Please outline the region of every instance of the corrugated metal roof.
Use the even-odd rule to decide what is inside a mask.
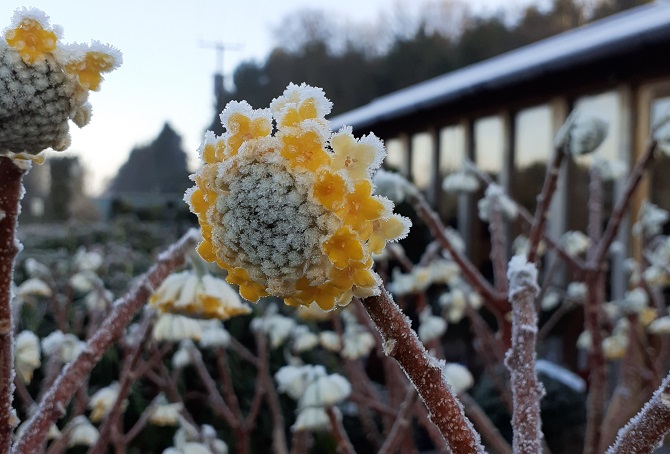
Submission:
[[[504,54],[448,73],[378,98],[365,105],[329,119],[334,130],[346,124],[358,128],[380,121],[392,119],[444,103],[477,91],[483,88],[494,89],[525,80],[535,79],[551,72],[627,50],[631,52],[656,40],[670,38],[670,3],[663,2],[643,6],[620,13]]]

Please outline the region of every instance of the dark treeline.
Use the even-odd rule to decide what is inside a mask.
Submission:
[[[237,67],[233,76],[234,90],[220,101],[219,112],[230,99],[245,99],[256,108],[265,106],[284,89],[289,82],[303,82],[322,87],[335,104],[333,113],[343,112],[366,103],[379,96],[539,40],[635,6],[650,3],[650,0],[553,0],[548,8],[532,5],[520,11],[501,10],[498,14],[481,17],[474,14],[467,0],[429,0],[424,2],[418,14],[400,2],[395,2],[392,15],[382,16],[375,24],[351,24],[319,10],[304,10],[287,16],[280,24],[275,34],[278,44],[265,61],[247,61]]]
[[[112,194],[129,193],[154,193],[169,194],[182,193],[191,185],[187,163],[187,156],[181,145],[181,137],[166,123],[157,138],[148,145],[136,147],[131,152],[126,162],[121,167],[109,186],[108,192]]]

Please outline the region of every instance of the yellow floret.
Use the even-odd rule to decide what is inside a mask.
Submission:
[[[331,146],[334,152],[332,167],[336,170],[345,169],[352,179],[364,179],[369,178],[370,168],[377,158],[377,149],[370,144],[357,142],[355,138],[349,133],[339,133],[331,138]]]
[[[354,186],[354,191],[346,196],[343,207],[337,210],[337,215],[342,219],[350,226],[365,238],[372,232],[372,223],[370,222],[380,218],[385,213],[384,205],[376,198],[372,194],[372,186],[369,180],[360,180]]]
[[[383,250],[388,240],[397,238],[403,236],[407,230],[407,226],[400,216],[395,214],[393,214],[386,218],[378,219],[373,222],[373,226],[372,233],[369,239],[368,246],[372,254],[379,254]]]
[[[284,127],[296,126],[303,121],[309,119],[317,119],[317,111],[314,99],[310,98],[303,102],[296,108],[289,108],[282,119],[281,126]]]
[[[323,206],[329,210],[333,210],[339,208],[342,204],[347,193],[347,184],[344,178],[339,175],[326,170],[318,172],[313,189],[313,197]]]
[[[65,66],[65,70],[69,73],[77,76],[80,85],[89,90],[93,91],[98,90],[102,79],[102,73],[109,72],[114,69],[116,62],[113,56],[102,52],[94,51],[88,51],[82,58],[71,61]]]
[[[356,262],[358,262],[364,258],[364,249],[357,235],[348,226],[344,226],[339,229],[328,239],[322,245],[323,252],[327,255],[332,264],[336,267],[342,269]]]
[[[291,168],[307,170],[314,172],[324,166],[329,165],[331,159],[329,155],[322,146],[321,140],[316,132],[308,131],[298,135],[285,135],[282,137],[283,147],[281,151],[281,155],[288,160]]]
[[[33,64],[43,60],[47,55],[55,50],[57,38],[55,32],[44,29],[40,23],[34,19],[24,18],[17,27],[6,32],[5,38],[8,44],[18,51],[23,61],[27,64]]]
[[[226,126],[231,134],[228,139],[228,143],[231,154],[236,155],[240,147],[243,143],[252,139],[268,136],[271,132],[272,126],[266,118],[258,118],[252,119],[240,113],[233,113],[228,119]]]
[[[246,300],[253,302],[258,301],[261,297],[268,296],[268,294],[263,287],[252,280],[245,269],[241,268],[235,268],[231,270],[230,269],[226,281],[232,284],[238,285],[240,293]]]

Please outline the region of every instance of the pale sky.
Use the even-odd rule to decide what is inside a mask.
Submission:
[[[63,41],[67,43],[96,40],[113,45],[123,53],[123,65],[105,78],[100,91],[91,93],[89,100],[93,106],[93,118],[82,130],[71,124],[72,145],[66,154],[78,154],[89,172],[87,190],[93,194],[99,192],[125,160],[133,146],[146,144],[155,138],[167,120],[181,137],[192,167],[196,166],[196,152],[204,132],[214,115],[212,77],[216,67],[216,51],[201,46],[202,41],[241,44],[240,50],[225,52],[224,73],[228,78],[240,62],[250,59],[263,60],[273,46],[272,31],[288,13],[304,7],[318,8],[358,22],[373,21],[397,4],[396,0],[263,0],[248,1],[202,0],[191,1],[163,0],[117,0],[113,1],[49,0],[1,0],[0,7],[0,29],[4,29],[9,23],[14,11],[21,6],[31,6],[41,9],[49,15],[52,23],[63,27]],[[477,9],[492,12],[504,5],[529,3],[533,0],[469,0]],[[420,1],[406,1],[410,5],[421,5]]]

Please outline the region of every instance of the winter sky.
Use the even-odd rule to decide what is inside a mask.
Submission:
[[[239,44],[239,50],[226,51],[224,59],[224,74],[229,77],[240,62],[250,59],[263,60],[273,46],[273,30],[287,14],[302,8],[317,8],[358,23],[375,21],[381,14],[395,8],[400,0],[257,0],[253,1],[199,0],[191,2],[180,0],[117,0],[113,1],[49,0],[3,0],[0,5],[0,29],[7,27],[15,9],[31,5],[46,12],[53,23],[63,27],[63,41],[69,43],[96,40],[113,45],[122,51],[124,60],[122,67],[107,76],[100,91],[92,93],[89,99],[93,106],[93,116],[90,124],[81,130],[71,123],[72,146],[65,154],[78,154],[89,172],[87,188],[92,195],[101,191],[134,146],[148,143],[157,136],[166,120],[181,135],[192,166],[196,166],[196,150],[214,114],[212,76],[216,68],[215,50],[201,46],[203,42],[221,42]],[[468,0],[477,10],[492,13],[507,5],[527,4],[533,0]],[[422,0],[403,0],[411,9],[420,7]]]

